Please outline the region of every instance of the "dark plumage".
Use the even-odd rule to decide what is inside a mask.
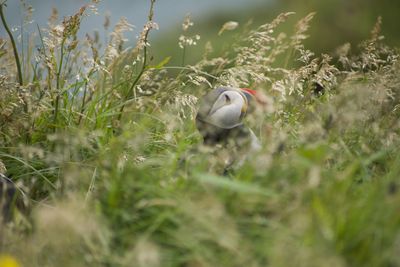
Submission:
[[[0,212],[1,216],[0,221],[5,222],[9,221],[11,218],[12,211],[12,207],[15,197],[16,193],[16,189],[15,186],[9,178],[4,175],[0,173]]]
[[[203,138],[204,145],[213,145],[218,144],[227,145],[230,141],[235,143],[239,146],[242,146],[246,144],[245,140],[250,140],[251,133],[250,129],[245,126],[241,124],[233,128],[229,129],[220,128],[211,124],[204,122],[200,120],[196,120],[196,125]]]

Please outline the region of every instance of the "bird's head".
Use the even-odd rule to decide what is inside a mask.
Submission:
[[[256,95],[254,90],[229,87],[218,87],[205,95],[201,101],[196,120],[224,129],[230,129],[242,124],[242,120],[248,109],[249,103]]]

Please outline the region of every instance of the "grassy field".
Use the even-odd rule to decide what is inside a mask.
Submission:
[[[101,43],[95,35],[88,34],[85,39],[77,39],[80,22],[96,7],[86,6],[62,21],[53,13],[48,29],[37,29],[28,40],[11,35],[0,41],[0,161],[19,190],[11,220],[0,228],[0,267],[7,267],[6,259],[18,261],[21,266],[183,266],[187,267],[230,266],[353,266],[400,266],[400,196],[399,192],[400,158],[400,76],[399,49],[386,46],[380,32],[381,22],[379,17],[369,37],[355,49],[344,43],[333,55],[316,55],[303,46],[313,19],[312,13],[291,26],[291,34],[278,31],[292,13],[284,13],[260,26],[227,24],[226,31],[236,36],[219,56],[212,54],[212,42],[204,48],[196,45],[197,35],[191,32],[190,18],[185,19],[179,44],[182,50],[181,65],[171,65],[168,53],[163,60],[154,62],[148,38],[157,27],[150,8],[149,19],[133,48],[124,40],[132,26],[125,20],[121,20],[110,35],[108,43]],[[267,108],[255,109],[246,122],[261,140],[263,149],[227,176],[221,176],[222,161],[212,149],[204,149],[194,123],[198,98],[217,85],[249,87],[267,94]],[[185,65],[185,54],[194,50],[203,51],[202,59],[191,65]],[[13,48],[11,37],[18,44]]]

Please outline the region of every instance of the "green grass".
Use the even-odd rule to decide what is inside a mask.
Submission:
[[[0,158],[19,191],[11,222],[2,225],[0,232],[0,252],[16,259],[24,266],[305,266],[400,266],[399,255],[400,220],[399,211],[400,140],[399,120],[400,67],[398,61],[398,49],[386,46],[380,37],[380,20],[376,24],[369,39],[362,43],[358,54],[351,54],[346,46],[341,47],[339,57],[315,56],[303,46],[313,13],[293,25],[293,35],[285,34],[276,30],[290,14],[281,14],[278,18],[255,29],[239,26],[236,41],[217,57],[207,54],[194,65],[170,66],[167,53],[161,62],[151,62],[152,47],[144,47],[153,25],[150,21],[136,47],[127,50],[122,35],[129,27],[123,20],[114,31],[109,43],[100,45],[93,36],[80,41],[76,37],[83,14],[90,11],[83,9],[63,22],[53,23],[47,31],[36,32],[41,48],[37,51],[30,45],[23,62],[22,87],[18,83],[14,50],[8,43],[0,46]],[[200,136],[194,125],[197,98],[217,85],[252,87],[268,95],[267,109],[255,109],[246,120],[262,142],[262,151],[248,157],[245,163],[227,176],[221,176],[222,160],[217,152],[202,149]],[[191,46],[186,53],[201,47]]]

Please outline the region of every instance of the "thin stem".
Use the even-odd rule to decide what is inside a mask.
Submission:
[[[289,63],[289,61],[293,54],[294,49],[295,48],[291,47],[286,56],[285,62],[284,64],[284,68],[288,68],[287,67]]]
[[[186,49],[186,45],[183,46],[182,61],[182,68],[184,65],[185,59]]]
[[[165,67],[166,66],[159,68],[161,69],[178,69],[183,70],[194,71],[193,69],[188,67],[172,66],[167,66]],[[206,72],[198,70],[195,70],[196,72],[204,75],[214,79],[216,80],[220,79],[219,78]],[[154,69],[153,67],[152,69]]]
[[[8,34],[12,45],[16,63],[18,76],[18,81],[21,86],[23,85],[23,81],[22,74],[21,66],[19,57],[18,52],[14,38],[11,31],[10,30],[5,19],[5,17],[3,11],[3,5],[6,3],[4,2],[0,4],[0,14],[1,20],[5,29]]]
[[[83,111],[84,113],[86,99],[87,91],[87,87],[88,81],[86,80],[85,82],[84,91],[82,99],[82,103],[79,115],[78,121],[78,125],[80,125],[82,117]]]
[[[56,80],[56,87],[57,91],[59,90],[60,86],[60,77],[63,64],[64,52],[64,46],[66,39],[67,38],[63,38],[61,45],[60,56],[60,61],[58,70]]]
[[[118,116],[118,121],[120,121],[121,120],[123,111],[126,105],[127,100],[129,100],[135,92],[134,89],[141,77],[145,71],[147,66],[147,46],[146,46],[148,38],[148,35],[151,29],[150,27],[145,33],[144,40],[143,39],[144,44],[143,51],[143,62],[142,67],[139,73],[134,81],[130,87],[124,99],[124,104],[121,106],[119,115]],[[155,0],[151,0],[150,10],[149,11],[148,20],[149,22],[153,21],[154,10],[153,12]]]
[[[56,90],[57,88],[55,103],[54,111],[54,115],[53,122],[55,126],[57,122],[60,98],[60,77],[63,64],[64,52],[64,46],[66,38],[63,38],[61,45],[60,56],[60,61],[56,79]]]
[[[20,49],[21,53],[21,69],[25,75],[29,76],[28,72],[25,65],[26,65],[25,62],[24,45],[24,27],[23,20],[21,17],[21,35],[20,33],[21,39],[21,45]],[[28,79],[29,81],[29,78]]]
[[[48,57],[47,58],[46,48],[44,42],[44,40],[39,26],[37,23],[37,27],[38,31],[42,46],[44,56],[46,61]],[[52,75],[51,70],[47,63],[46,65],[45,63],[48,72],[47,79],[48,88],[51,93],[52,91],[51,77]]]

